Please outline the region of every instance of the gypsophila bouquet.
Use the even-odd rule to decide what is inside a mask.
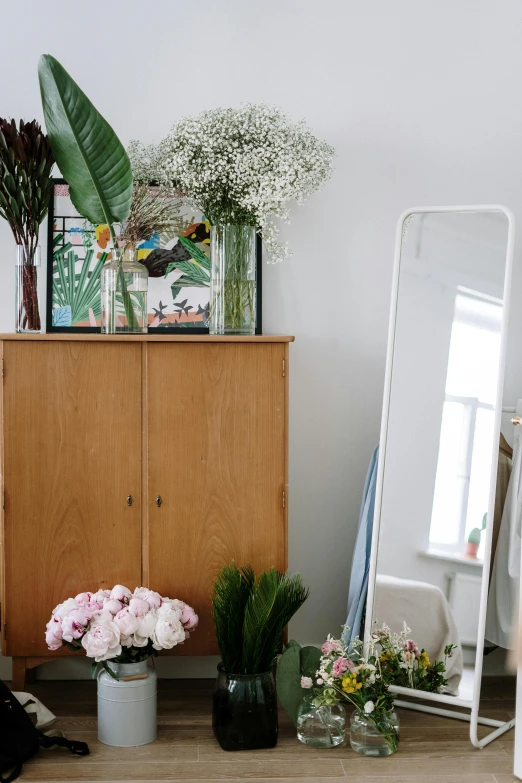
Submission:
[[[348,648],[342,640],[336,639],[329,635],[321,650],[322,654],[315,678],[302,678],[301,683],[302,688],[313,688],[314,695],[313,704],[318,707],[331,706],[340,701],[347,701],[357,708],[374,727],[383,738],[391,752],[396,752],[398,745],[398,731],[392,718],[393,698],[383,677],[379,661],[374,655],[364,656],[362,640],[356,639],[352,642],[352,647]]]
[[[383,676],[388,684],[430,692],[440,692],[447,683],[445,676],[447,660],[452,657],[455,645],[447,645],[444,651],[445,661],[436,660],[430,661],[428,654],[425,649],[420,647],[415,641],[408,637],[412,630],[404,623],[402,633],[392,633],[389,627],[385,624],[373,631],[369,641],[369,647],[372,652],[379,660]]]
[[[143,660],[163,649],[170,649],[186,640],[198,624],[198,616],[190,606],[182,601],[165,597],[145,587],[136,588],[133,593],[126,587],[117,584],[112,590],[99,590],[95,593],[84,592],[59,604],[53,611],[51,618],[46,627],[46,642],[50,650],[55,650],[64,645],[74,651],[84,649],[88,657],[94,658],[95,666],[100,662],[111,676],[115,676],[106,662],[123,663],[136,663]]]
[[[327,143],[316,138],[303,122],[294,123],[279,109],[269,106],[248,104],[238,109],[220,108],[205,111],[194,117],[186,118],[175,124],[158,149],[137,148],[144,177],[153,174],[158,182],[168,182],[175,185],[197,209],[201,210],[213,225],[254,225],[262,235],[272,261],[280,261],[288,254],[288,248],[277,241],[278,232],[273,218],[289,220],[288,201],[295,200],[299,205],[331,175],[334,149]]]

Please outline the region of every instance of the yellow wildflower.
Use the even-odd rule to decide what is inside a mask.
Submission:
[[[391,651],[387,651],[381,655],[380,658],[380,662],[383,663],[391,660],[392,659],[392,655]]]
[[[429,667],[430,663],[429,657],[426,651],[423,651],[420,656],[419,659],[419,664],[422,668],[426,668],[425,669]]]

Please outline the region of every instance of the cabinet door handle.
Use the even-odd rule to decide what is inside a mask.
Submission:
[[[130,493],[127,497],[126,501],[128,506],[132,506],[133,500],[132,494],[131,496]]]
[[[160,507],[162,504],[162,499],[160,495],[157,495],[156,499],[156,503],[157,507]]]

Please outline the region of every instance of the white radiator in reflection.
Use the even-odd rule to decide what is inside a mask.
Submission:
[[[448,600],[459,632],[460,644],[475,647],[477,639],[482,577],[455,572],[447,574],[449,582]]]

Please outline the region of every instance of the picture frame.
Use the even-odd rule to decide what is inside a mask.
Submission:
[[[100,333],[101,302],[99,276],[106,255],[112,248],[108,226],[93,226],[76,211],[70,199],[67,182],[62,178],[54,178],[48,213],[47,246],[47,283],[46,332],[51,333]],[[194,209],[184,204],[181,213],[186,215],[188,227],[183,235],[168,238],[156,236],[138,246],[138,260],[149,268],[148,314],[149,333],[168,334],[209,334],[208,319],[209,286],[204,279],[192,279],[186,274],[191,257],[189,249],[195,245],[194,253],[204,252],[208,257],[210,251],[209,224],[201,213],[194,215]],[[262,237],[256,236],[256,334],[262,334]],[[183,270],[171,266],[178,259]],[[165,276],[166,268],[170,265],[171,269]]]

